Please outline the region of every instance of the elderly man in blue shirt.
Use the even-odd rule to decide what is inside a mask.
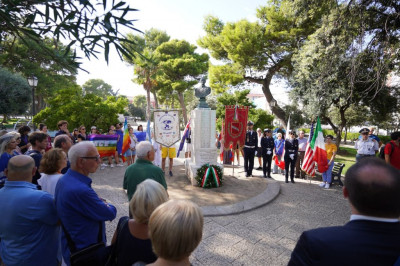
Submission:
[[[32,178],[36,171],[35,162],[30,156],[24,155],[18,155],[11,158],[5,171],[7,178],[4,188],[0,190],[0,208],[2,217],[0,220],[0,255],[5,265],[11,266],[16,265],[58,265],[57,254],[59,243],[59,235],[58,218],[52,195],[46,192],[38,190],[36,185],[32,184]]]
[[[68,153],[68,157],[72,166],[63,177],[62,176],[56,186],[55,197],[56,207],[62,223],[64,227],[62,243],[63,257],[65,262],[70,266],[70,258],[71,252],[65,236],[65,230],[69,234],[75,246],[77,251],[81,250],[93,244],[98,243],[99,230],[101,230],[102,241],[106,244],[105,225],[105,221],[112,220],[116,217],[116,208],[99,197],[91,187],[92,181],[88,174],[95,172],[99,166],[101,162],[99,154],[95,146],[90,142],[81,142],[71,147]]]

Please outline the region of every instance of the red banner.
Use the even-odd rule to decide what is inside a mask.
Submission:
[[[229,149],[230,145],[235,148],[237,144],[243,148],[247,129],[248,111],[248,106],[225,106],[225,114],[224,135],[224,145],[223,143],[225,149]]]

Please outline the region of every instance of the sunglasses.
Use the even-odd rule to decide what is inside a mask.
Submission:
[[[96,160],[96,161],[101,159],[100,155],[96,155],[98,156],[91,156],[81,157],[79,158],[86,159],[91,159]]]

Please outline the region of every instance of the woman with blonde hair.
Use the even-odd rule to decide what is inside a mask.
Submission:
[[[168,195],[164,187],[157,182],[151,179],[147,179],[138,185],[129,205],[133,220],[126,216],[119,219],[118,225],[113,237],[111,244],[114,245],[113,256],[111,257],[112,265],[131,265],[139,261],[147,263],[153,263],[157,258],[154,252],[153,254],[151,241],[149,237],[148,222],[153,211],[160,205],[168,200]]]
[[[14,155],[13,151],[15,150],[17,146],[17,142],[14,134],[12,133],[8,133],[0,137],[0,188],[4,184],[6,177],[3,171],[7,168],[8,162]]]
[[[55,188],[58,181],[63,174],[61,174],[61,170],[67,166],[67,156],[63,150],[59,148],[54,148],[45,153],[42,158],[39,169],[39,173],[41,173],[41,177],[38,181],[38,183],[42,188],[42,190],[47,192],[54,196],[55,194]]]
[[[153,247],[154,253],[159,257],[152,265],[156,266],[179,265],[190,265],[189,257],[199,244],[202,238],[203,224],[203,215],[201,209],[195,204],[190,201],[178,200],[171,200],[159,206],[152,214],[149,221],[149,232]]]

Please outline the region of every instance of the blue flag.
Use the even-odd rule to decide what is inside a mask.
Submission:
[[[186,126],[181,140],[180,143],[179,149],[178,150],[177,157],[179,157],[180,151],[182,151],[184,146],[185,140],[189,137],[190,129],[189,130],[190,126],[190,119]]]

